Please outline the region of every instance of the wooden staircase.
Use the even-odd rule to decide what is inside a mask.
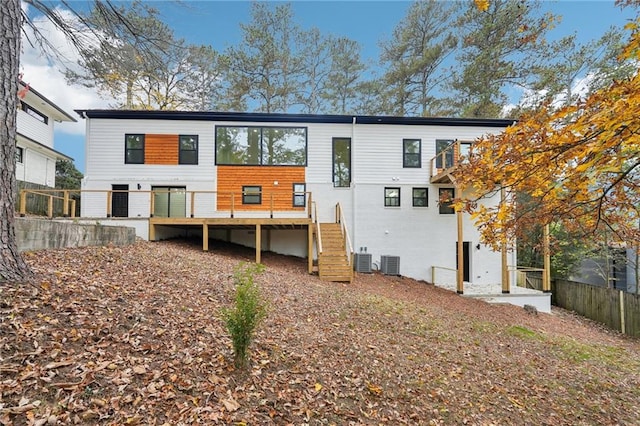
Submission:
[[[318,255],[318,269],[320,279],[325,281],[344,282],[352,282],[353,272],[350,260],[345,249],[345,238],[342,232],[342,225],[339,223],[319,223],[319,231],[322,249]]]

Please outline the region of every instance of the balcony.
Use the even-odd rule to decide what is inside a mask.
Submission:
[[[472,142],[470,141],[461,141],[457,140],[441,151],[434,157],[430,161],[430,182],[434,184],[455,184],[454,178],[452,174],[457,166],[468,158],[469,153]]]

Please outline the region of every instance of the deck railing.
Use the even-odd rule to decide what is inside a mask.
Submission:
[[[437,266],[432,266],[431,271],[431,284],[435,285],[440,284],[455,284],[456,282],[457,269],[453,268]],[[453,279],[449,280],[444,281],[444,280],[437,281],[436,271],[438,270],[445,271],[454,272]]]
[[[462,162],[467,158],[469,148],[472,142],[456,140],[449,145],[430,160],[430,178],[433,179],[451,172],[453,168]]]
[[[114,194],[126,193],[129,213],[133,210],[133,214],[125,217],[165,217],[158,214],[156,210],[157,204],[156,196],[165,194],[168,196],[175,195],[184,197],[184,204],[178,202],[180,212],[174,217],[233,217],[240,212],[251,212],[258,215],[265,214],[272,218],[277,214],[301,213],[311,218],[312,197],[310,192],[276,191],[248,192],[227,192],[199,190],[164,189],[152,190],[96,190],[24,189],[20,191],[19,215],[41,215],[41,212],[28,211],[28,197],[46,197],[48,205],[46,217],[76,217],[76,201],[74,197],[82,196],[89,217],[112,217],[121,215],[113,211]],[[135,210],[130,208],[131,204],[148,204],[148,212],[145,208]],[[245,203],[247,197],[251,197],[251,204]],[[104,208],[96,207],[103,203]]]

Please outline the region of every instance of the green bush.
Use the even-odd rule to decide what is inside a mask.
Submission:
[[[255,330],[266,314],[266,306],[261,297],[259,289],[254,280],[254,276],[264,270],[263,265],[257,264],[240,264],[236,269],[234,275],[234,280],[236,287],[234,305],[230,308],[223,308],[221,312],[223,320],[232,339],[234,354],[234,363],[237,368],[243,368],[247,365],[248,359],[248,349],[253,337]]]

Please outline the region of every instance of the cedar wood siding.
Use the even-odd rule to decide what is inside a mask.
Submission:
[[[179,153],[178,142],[179,135],[175,134],[145,134],[145,145],[144,160],[145,164],[170,165],[177,165]]]
[[[305,183],[305,166],[217,166],[217,185],[218,197],[217,206],[218,210],[231,210],[231,200],[230,193],[234,192],[234,210],[271,210],[271,194],[273,194],[273,210],[304,210],[304,207],[293,208],[293,183]],[[262,186],[262,201],[261,205],[247,204],[242,204],[242,186]],[[278,185],[273,185],[276,180]]]

